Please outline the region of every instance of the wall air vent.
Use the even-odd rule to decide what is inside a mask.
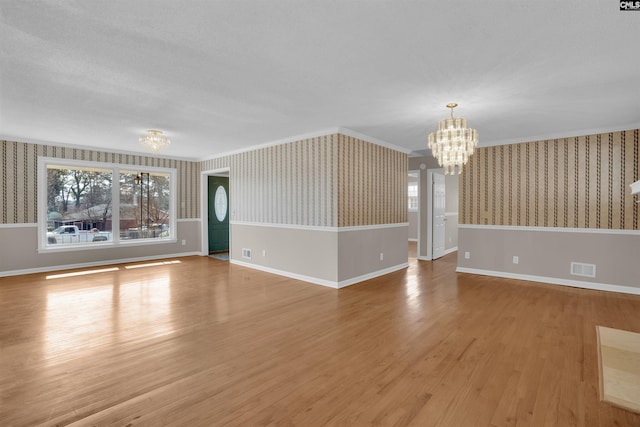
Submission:
[[[596,264],[590,264],[574,262],[571,262],[571,275],[574,275],[588,277],[595,277],[596,271]]]
[[[242,251],[242,257],[246,259],[251,259],[252,257],[251,253],[251,249],[243,248]]]

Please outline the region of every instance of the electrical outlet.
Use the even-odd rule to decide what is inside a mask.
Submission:
[[[186,245],[186,240],[182,240],[181,243],[183,246]]]
[[[266,255],[266,251],[264,248],[262,251],[262,256],[265,257]]]
[[[381,251],[380,256],[380,261],[383,261],[384,259],[384,255]]]
[[[513,264],[518,264],[519,262],[519,257],[517,256],[513,256]]]
[[[466,251],[464,254],[464,258],[466,259],[470,259],[470,252]]]

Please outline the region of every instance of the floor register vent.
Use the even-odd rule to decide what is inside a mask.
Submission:
[[[590,264],[574,262],[571,262],[571,274],[574,275],[588,277],[595,277],[596,269],[596,264]]]
[[[251,249],[243,248],[242,251],[242,257],[246,259],[250,259],[252,258],[251,253]]]

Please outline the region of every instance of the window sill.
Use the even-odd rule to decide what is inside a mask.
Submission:
[[[138,240],[122,241],[122,240],[116,243],[112,242],[93,242],[89,244],[61,245],[56,247],[55,245],[44,247],[46,248],[39,247],[37,252],[42,254],[49,253],[75,252],[79,251],[101,249],[109,249],[130,247],[137,246],[163,245],[166,244],[177,243],[177,238],[164,238],[162,239]]]

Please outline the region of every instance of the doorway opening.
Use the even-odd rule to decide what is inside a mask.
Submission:
[[[420,170],[410,170],[408,173],[408,186],[407,190],[408,210],[408,259],[416,259],[418,255],[419,223],[419,178]]]
[[[459,181],[457,175],[444,175],[443,169],[427,169],[426,174],[426,203],[421,205],[426,208],[426,219],[425,223],[426,233],[419,236],[425,240],[424,246],[419,243],[419,259],[428,260],[436,260],[447,254],[457,251],[458,237],[457,229],[458,225],[458,189]],[[421,255],[426,252],[425,256]]]
[[[202,199],[201,217],[203,221],[202,232],[202,254],[223,261],[228,261],[231,259],[230,218],[229,168],[221,170],[207,171],[202,173],[201,187]]]
[[[431,210],[431,249],[432,259],[437,259],[442,257],[445,252],[445,223],[446,219],[445,194],[445,176],[437,172],[432,172]]]

